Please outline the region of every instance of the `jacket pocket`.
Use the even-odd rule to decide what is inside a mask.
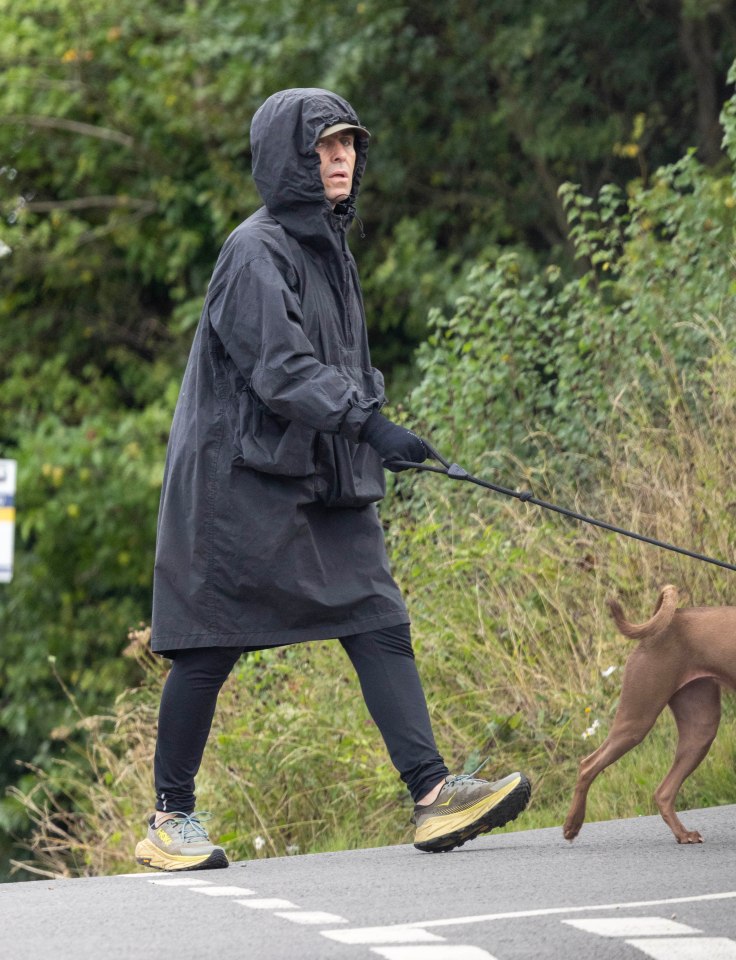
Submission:
[[[338,435],[320,434],[317,445],[317,457],[318,465],[315,487],[317,498],[330,507],[361,507],[382,499],[386,491],[384,470],[379,455],[365,443],[354,443]]]
[[[237,397],[237,420],[234,439],[235,447],[234,463],[248,467],[265,473],[289,477],[305,477],[315,474],[315,452],[317,431],[303,424],[280,417],[268,409],[259,398],[246,388]]]
[[[315,480],[315,491],[318,498],[329,507],[360,507],[380,500],[385,496],[386,488],[385,474],[380,456],[367,443],[355,443],[339,435],[319,434],[317,441],[317,474]],[[344,366],[343,371],[347,373],[359,387],[362,395],[377,401],[379,408],[385,401],[383,375],[375,368],[363,369],[358,366]]]

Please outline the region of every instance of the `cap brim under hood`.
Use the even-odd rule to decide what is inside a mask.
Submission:
[[[319,139],[324,138],[343,131],[352,131],[359,137],[370,137],[370,133],[365,127],[359,126],[346,122],[341,122],[325,127],[319,135]]]

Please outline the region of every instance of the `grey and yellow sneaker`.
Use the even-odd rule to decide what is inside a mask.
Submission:
[[[462,845],[467,841],[513,820],[525,809],[531,796],[531,785],[523,774],[516,772],[500,780],[492,782],[475,778],[471,775],[448,776],[435,800],[429,805],[414,805],[414,819],[416,827],[414,847],[427,852],[445,852]]]
[[[155,823],[155,815],[150,817],[147,837],[136,845],[135,854],[136,861],[143,866],[165,871],[190,870],[224,868],[228,866],[228,859],[223,849],[211,843],[202,821],[211,817],[208,813],[188,813],[174,812],[156,828]]]

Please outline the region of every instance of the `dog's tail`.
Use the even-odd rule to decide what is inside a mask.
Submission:
[[[661,590],[655,608],[653,616],[646,622],[639,624],[632,624],[625,619],[621,606],[614,598],[607,601],[611,614],[620,632],[624,635],[632,639],[642,640],[651,639],[662,633],[669,625],[674,615],[678,600],[678,592],[676,587],[672,585],[666,585]]]

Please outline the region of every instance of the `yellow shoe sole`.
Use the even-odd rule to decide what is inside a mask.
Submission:
[[[516,819],[528,804],[531,794],[531,786],[527,778],[522,774],[518,774],[499,790],[454,815],[430,817],[416,832],[414,843],[416,848],[425,852],[446,852],[459,846],[481,834],[486,833]]]
[[[150,868],[165,871],[212,869],[228,867],[229,862],[222,848],[216,847],[208,854],[197,857],[167,854],[146,838],[137,844],[135,850],[135,859],[140,865]]]

